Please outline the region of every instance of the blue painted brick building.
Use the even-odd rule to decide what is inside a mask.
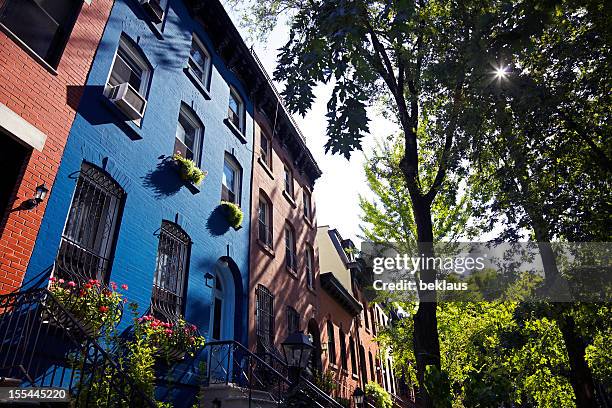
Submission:
[[[150,306],[164,316],[182,315],[209,338],[232,339],[247,345],[247,300],[249,253],[250,185],[252,160],[253,108],[244,85],[215,51],[217,47],[181,0],[162,1],[164,20],[156,24],[156,17],[133,0],[117,0],[113,8],[84,89],[72,89],[83,94],[25,279],[24,287],[45,285],[51,274],[70,277],[75,274],[129,285],[128,299],[139,303],[141,314]],[[207,175],[198,188],[182,181],[171,158],[176,151],[192,159]],[[244,212],[244,228],[235,230],[229,226],[220,205],[221,199],[237,202]],[[121,328],[130,324],[125,312]],[[220,326],[215,329],[210,320],[216,318]],[[130,83],[129,89],[118,89],[122,83]],[[154,279],[159,292],[154,293]]]

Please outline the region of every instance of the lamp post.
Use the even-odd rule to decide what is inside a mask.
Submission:
[[[289,378],[293,388],[298,385],[300,376],[300,372],[307,367],[312,352],[314,347],[308,336],[300,331],[289,335],[282,344],[281,343],[283,351],[288,368]]]
[[[357,387],[354,392],[353,395],[353,400],[355,404],[356,407],[359,407],[364,403],[365,393],[361,388]]]

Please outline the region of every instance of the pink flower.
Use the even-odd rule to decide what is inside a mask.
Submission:
[[[57,279],[58,278],[52,277],[48,280],[51,282],[55,282]]]
[[[110,309],[106,306],[101,306],[100,305],[99,310],[101,313],[105,313]]]
[[[189,342],[192,343],[196,342],[195,341],[195,336],[194,338],[193,336],[189,338]]]
[[[121,287],[123,290],[128,290],[128,285],[126,284],[122,284]]]
[[[64,279],[60,279],[57,281],[61,284],[63,284],[65,282]]]
[[[71,287],[75,287],[76,285],[77,284],[73,281],[70,281],[66,284]]]
[[[163,332],[166,334],[170,335],[174,332],[170,329],[167,329]]]
[[[117,288],[117,284],[114,282],[110,282],[110,287],[114,290],[118,289]]]

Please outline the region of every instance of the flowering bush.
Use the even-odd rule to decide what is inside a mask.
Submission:
[[[182,319],[175,322],[165,322],[158,319],[151,315],[147,315],[135,320],[135,332],[137,336],[146,337],[151,345],[157,349],[158,354],[167,355],[173,351],[177,351],[187,353],[192,357],[198,348],[204,345],[204,339],[198,332],[196,326],[188,323]]]
[[[72,280],[67,282],[63,279],[58,279],[53,276],[50,280],[50,290],[57,300],[62,303],[75,318],[88,327],[96,334],[102,327],[113,328],[118,324],[121,318],[121,311],[120,304],[126,301],[124,295],[117,291],[117,284],[112,281],[108,287],[103,285],[100,281],[92,279],[83,284],[78,284]],[[123,290],[127,290],[127,285],[121,285]]]

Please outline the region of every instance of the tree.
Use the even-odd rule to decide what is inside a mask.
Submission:
[[[329,1],[317,0],[303,2],[276,0],[267,0],[253,3],[252,13],[267,27],[280,10],[290,10],[290,39],[280,52],[275,78],[285,83],[283,95],[290,110],[304,114],[314,101],[313,87],[320,82],[333,84],[333,92],[328,104],[328,140],[325,150],[349,158],[352,151],[361,149],[361,140],[368,132],[367,107],[382,98],[387,100],[403,133],[403,155],[400,165],[404,185],[410,199],[419,251],[427,256],[433,255],[432,204],[447,180],[449,174],[462,171],[462,158],[467,155],[471,145],[458,125],[479,118],[464,103],[464,90],[481,79],[490,68],[484,51],[493,34],[503,28],[503,22],[515,11],[503,1],[464,1],[453,3],[417,0],[382,0],[378,1],[346,0]],[[435,290],[419,291],[419,308],[414,317],[414,340],[419,381],[422,385],[427,366],[441,366],[437,330]],[[434,282],[435,270],[422,270],[419,278],[427,282]],[[423,405],[432,406],[429,396],[422,394]]]
[[[500,239],[516,240],[529,234],[538,243],[546,275],[545,284],[551,285],[560,277],[550,244],[552,240],[585,241],[609,241],[612,224],[609,216],[612,202],[610,179],[610,88],[612,84],[609,68],[610,30],[601,22],[606,14],[604,1],[567,2],[557,6],[550,24],[545,27],[540,35],[532,36],[517,49],[509,49],[504,46],[494,50],[504,55],[512,69],[501,77],[495,93],[475,96],[486,99],[493,108],[480,136],[481,148],[476,165],[478,171],[473,173],[474,185],[480,185],[480,201],[484,216],[491,220],[491,227],[502,218],[503,229]],[[592,373],[586,358],[587,343],[579,329],[574,316],[584,305],[557,305],[548,307],[548,316],[557,323],[562,333],[570,365],[570,379],[579,407],[595,406],[595,392]]]

